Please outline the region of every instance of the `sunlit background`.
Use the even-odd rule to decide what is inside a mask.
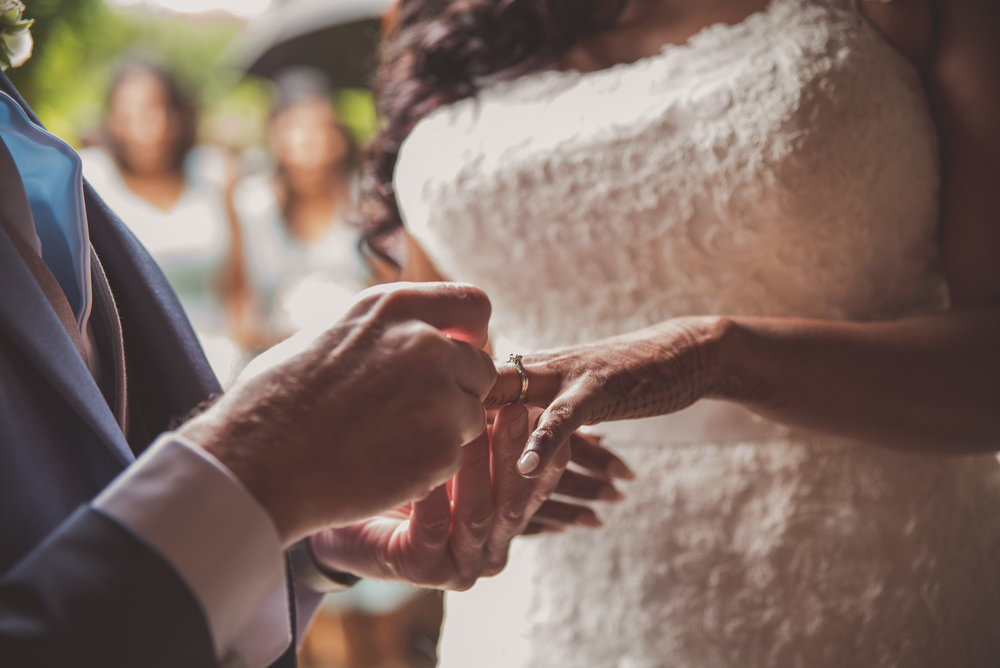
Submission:
[[[269,101],[268,81],[246,76],[233,57],[234,42],[252,19],[259,18],[273,4],[271,0],[26,0],[26,15],[37,20],[32,30],[35,41],[34,56],[23,66],[7,73],[50,130],[78,147],[87,143],[100,122],[107,79],[117,63],[137,54],[167,63],[197,95],[200,103],[200,140],[244,149],[263,142],[263,125]],[[370,137],[374,127],[374,114],[367,90],[338,89],[334,96],[342,120],[362,142]]]
[[[271,4],[270,0],[111,0],[111,4],[124,7],[152,10],[163,10],[181,13],[199,13],[215,11],[224,11],[238,17],[249,18],[260,15]]]

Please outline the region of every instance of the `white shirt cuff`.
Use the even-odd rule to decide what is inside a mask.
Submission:
[[[194,444],[171,432],[160,437],[147,451],[96,498],[92,505],[115,518],[154,548],[175,568],[201,603],[208,621],[218,657],[223,664],[241,664],[251,667],[268,665],[280,656],[292,641],[283,552],[274,522],[244,486],[221,462]]]

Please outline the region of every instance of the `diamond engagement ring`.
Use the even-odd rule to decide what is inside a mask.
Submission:
[[[518,354],[510,354],[509,356],[508,363],[514,366],[520,376],[521,382],[521,386],[519,395],[517,399],[518,402],[523,402],[526,400],[526,396],[529,384],[529,377],[522,363],[522,355]]]

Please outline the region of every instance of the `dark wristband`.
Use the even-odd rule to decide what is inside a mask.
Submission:
[[[294,544],[288,551],[295,580],[299,583],[315,591],[322,593],[340,591],[349,588],[358,582],[361,578],[352,574],[324,568],[318,564],[311,547],[309,539],[305,538]]]

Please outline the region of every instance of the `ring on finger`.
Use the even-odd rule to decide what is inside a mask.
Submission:
[[[524,402],[526,399],[529,383],[529,378],[522,362],[522,354],[509,354],[508,363],[514,366],[521,380],[521,387],[516,402]]]

